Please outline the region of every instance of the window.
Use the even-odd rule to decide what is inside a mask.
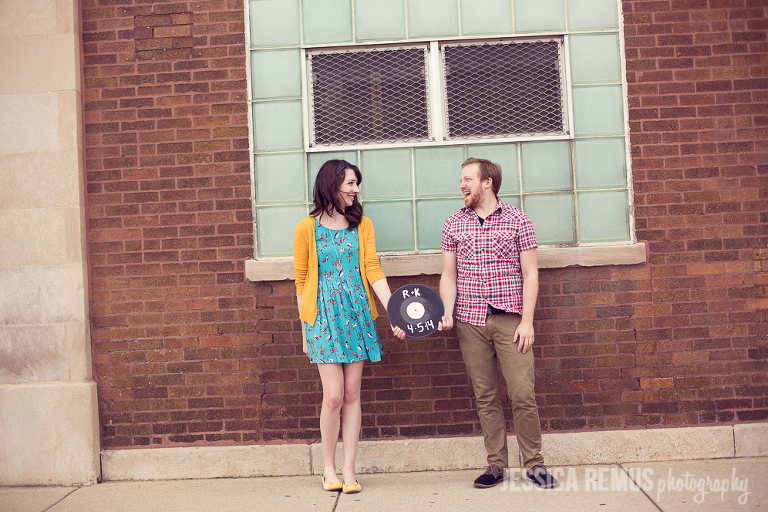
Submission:
[[[513,140],[521,137],[560,138],[569,136],[563,57],[563,38],[448,43],[436,43],[408,46],[306,50],[309,151],[335,149],[340,147],[381,146],[400,143],[421,144],[489,139]]]
[[[568,131],[564,123],[564,81],[562,77],[562,40],[550,40],[464,44],[450,44],[442,46],[447,110],[447,139],[498,138],[532,135],[567,135]]]
[[[428,111],[427,86],[426,46],[417,47],[311,52],[307,54],[310,82],[310,147],[337,145],[416,141],[427,141],[430,136]]]
[[[440,272],[439,236],[444,219],[463,204],[457,186],[461,162],[470,155],[498,162],[504,171],[500,198],[526,211],[534,225],[541,248],[539,262],[544,266],[630,264],[645,260],[645,247],[634,242],[625,74],[623,68],[621,17],[616,0],[553,0],[544,10],[537,2],[437,2],[429,9],[415,2],[312,0],[251,0],[245,3],[248,15],[249,111],[252,132],[255,259],[246,262],[246,277],[255,280],[291,279],[293,231],[296,223],[310,211],[315,174],[324,160],[341,157],[362,167],[364,178],[360,198],[375,226],[378,251],[388,276]]]

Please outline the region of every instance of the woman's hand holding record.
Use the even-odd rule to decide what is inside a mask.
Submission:
[[[407,337],[418,338],[428,336],[436,331],[444,313],[444,307],[440,296],[428,286],[419,284],[408,284],[397,289],[390,297],[387,306],[387,313],[390,323],[403,329]]]

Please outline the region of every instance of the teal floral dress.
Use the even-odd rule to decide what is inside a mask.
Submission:
[[[319,266],[318,273],[317,316],[314,326],[304,322],[309,357],[312,363],[346,363],[364,360],[381,361],[382,348],[372,318],[367,294],[363,283],[359,266],[359,240],[357,227],[351,231],[347,229],[333,230],[323,226],[315,218],[315,235]]]

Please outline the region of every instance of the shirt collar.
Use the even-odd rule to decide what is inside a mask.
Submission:
[[[465,217],[473,217],[471,216],[479,217],[474,210],[466,206],[464,206],[461,211],[462,211]],[[502,198],[497,197],[497,208],[488,215],[486,219],[495,213],[499,211],[504,209],[503,206],[508,206],[500,199]]]

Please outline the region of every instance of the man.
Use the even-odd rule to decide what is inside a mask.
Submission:
[[[441,242],[443,261],[440,292],[446,310],[439,329],[452,329],[455,308],[457,333],[465,364],[473,386],[487,454],[488,468],[474,483],[475,487],[484,488],[491,487],[503,480],[503,469],[509,466],[505,420],[500,400],[496,361],[500,363],[512,404],[514,428],[523,458],[526,478],[541,488],[557,487],[557,482],[542,463],[540,422],[534,392],[534,359],[531,347],[534,342],[533,315],[538,292],[537,246],[532,225],[527,215],[520,210],[502,202],[497,196],[501,183],[501,168],[486,159],[470,158],[463,163],[459,187],[464,197],[465,206],[449,217],[444,224]]]

